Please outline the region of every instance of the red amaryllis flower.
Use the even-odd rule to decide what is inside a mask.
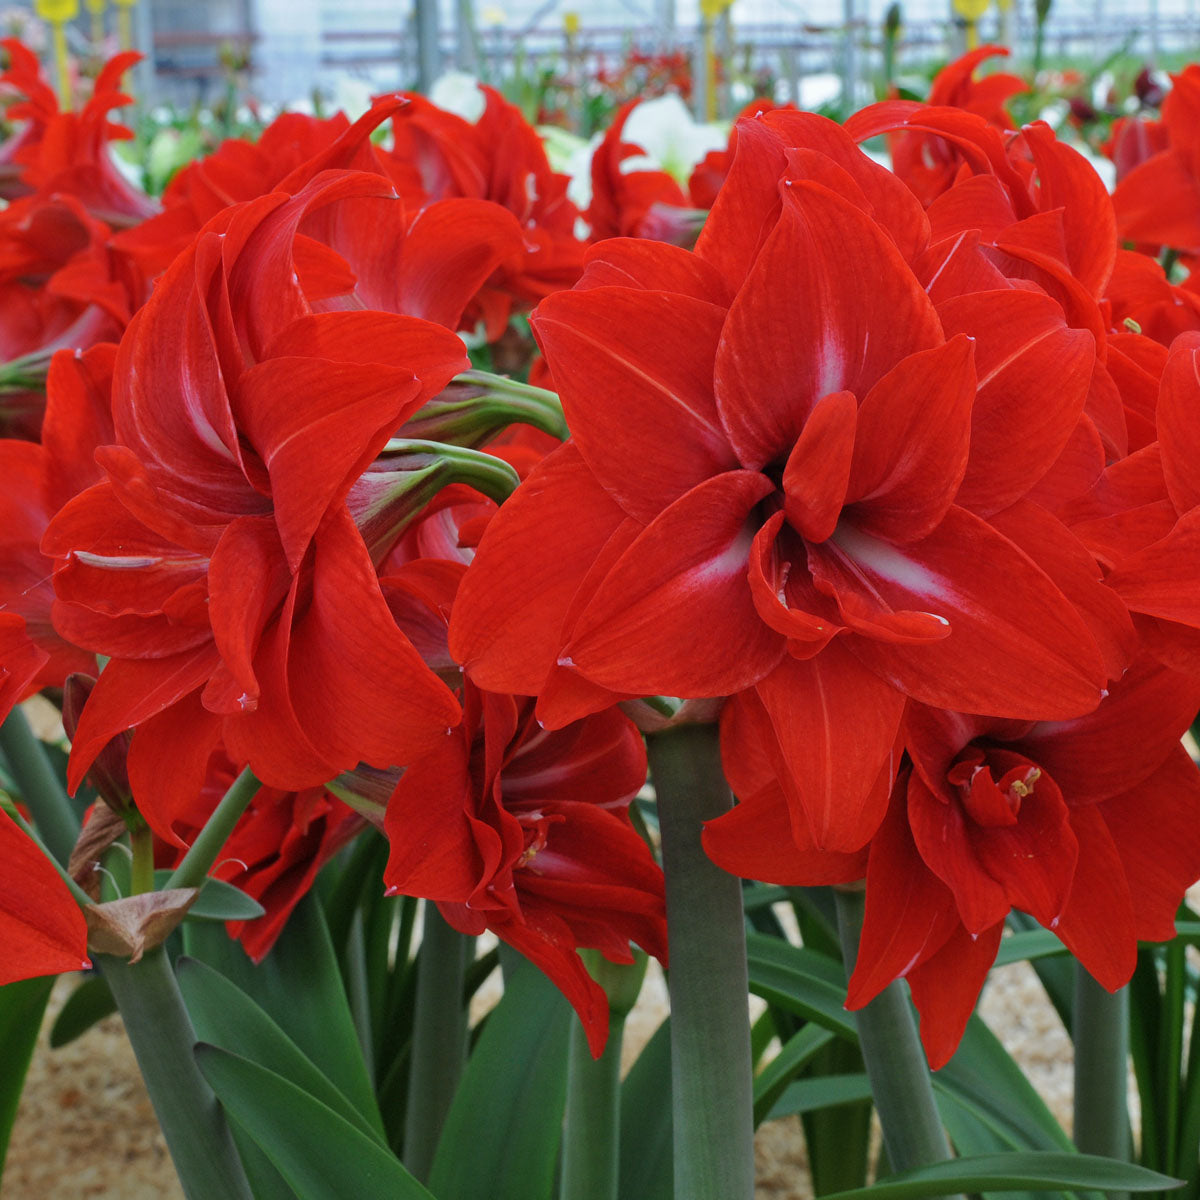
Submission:
[[[225,926],[230,936],[238,940],[252,961],[260,962],[274,945],[299,901],[306,895],[323,865],[366,827],[365,819],[321,787],[292,792],[263,786],[256,794],[226,841],[212,875],[234,885],[259,902],[267,912],[249,921],[231,921]],[[209,772],[193,803],[191,815],[194,824],[184,839],[190,841],[239,773],[236,765],[219,749],[211,761]],[[172,846],[164,848],[164,865],[178,864],[183,853]],[[187,825],[187,817],[180,820],[181,828]]]
[[[314,305],[378,287],[436,310],[462,282],[440,284],[402,260],[390,219],[399,200],[381,177],[330,171],[293,198],[276,193],[223,214],[167,273],[121,343],[114,372],[113,415],[117,444],[96,454],[109,479],[72,500],[50,525],[43,548],[59,559],[55,625],[68,640],[111,658],[85,708],[72,751],[70,778],[75,787],[95,754],[118,731],[135,728],[128,768],[135,799],[160,837],[177,842],[173,823],[190,805],[218,742],[271,786],[290,791],[319,785],[363,761],[382,767],[404,763],[430,750],[458,720],[458,706],[394,623],[381,593],[371,559],[344,501],[351,486],[401,423],[466,364],[460,341],[445,328],[419,319],[366,310],[313,312]],[[369,245],[359,220],[374,216],[376,260],[351,276],[330,243],[366,255]],[[382,279],[386,264],[400,258],[399,278]]]
[[[999,72],[976,78],[976,69],[990,57],[1009,55],[1003,46],[985,45],[959,57],[938,72],[933,81],[928,99],[930,106],[948,106],[968,111],[1001,130],[1013,129],[1013,124],[1004,105],[1013,96],[1029,90],[1029,85],[1018,76]],[[962,163],[952,145],[933,134],[905,131],[890,135],[888,140],[895,171],[927,205],[952,185]]]
[[[881,813],[861,808],[892,748],[906,695],[929,704],[1024,718],[1072,716],[1096,706],[1107,673],[1094,636],[1063,591],[1099,591],[1094,567],[1062,527],[1043,538],[1034,522],[1014,538],[955,502],[968,466],[986,472],[971,450],[971,411],[978,385],[970,338],[950,337],[889,233],[870,217],[862,188],[857,203],[814,179],[778,178],[779,144],[745,121],[738,152],[749,157],[731,176],[696,252],[621,240],[598,248],[579,289],[544,300],[532,322],[563,401],[573,439],[539,466],[489,525],[455,610],[450,645],[480,687],[541,696],[539,714],[553,726],[611,702],[612,693],[718,696],[756,688],[793,770],[794,791],[820,847],[850,852],[867,842]],[[853,196],[857,187],[831,159],[812,150],[794,160]],[[1032,421],[1003,446],[992,444],[996,471],[1024,440],[1037,445],[1045,432]],[[751,230],[746,213],[763,214],[765,226]]]
[[[901,773],[888,815],[871,846],[867,878],[867,909],[857,965],[847,995],[850,1008],[864,1005],[896,976],[906,976],[922,1015],[921,1034],[932,1066],[941,1066],[954,1051],[990,966],[1010,907],[1022,909],[1056,932],[1086,969],[1110,991],[1126,983],[1135,967],[1138,940],[1170,940],[1179,903],[1200,869],[1200,776],[1178,739],[1200,705],[1198,681],[1144,660],[1132,668],[1093,714],[1065,722],[1019,723],[913,707],[904,724],[912,768]]]
[[[1167,146],[1148,157],[1121,178],[1112,196],[1120,237],[1136,242],[1170,246],[1182,251],[1200,252],[1200,212],[1197,201],[1200,190],[1200,147],[1198,119],[1200,115],[1200,65],[1193,64],[1172,78],[1173,86],[1162,107],[1162,123]]]
[[[596,948],[612,961],[631,963],[630,940],[666,961],[665,907],[662,872],[625,814],[630,800],[645,781],[645,750],[635,726],[613,708],[555,731],[544,730],[535,719],[533,701],[487,693],[464,684],[464,721],[439,748],[407,769],[388,804],[384,826],[392,849],[383,877],[390,890],[433,900],[449,923],[468,935],[490,930],[538,965],[569,998],[585,1027],[593,1055],[600,1056],[608,1034],[607,1000],[575,952],[580,947]]]
[[[0,810],[0,985],[27,978],[89,967],[86,955],[87,931],[82,912],[41,850]],[[27,637],[21,616],[0,611],[0,721],[7,717],[14,704],[29,690],[45,656]]]
[[[256,143],[239,138],[225,140],[212,155],[189,164],[173,177],[162,197],[163,211],[113,239],[122,252],[134,258],[150,278],[161,273],[211,219],[232,205],[248,201],[277,190],[295,192],[324,169],[353,169],[385,174],[385,167],[368,135],[403,103],[399,97],[384,97],[353,125],[342,113],[325,120],[287,112],[268,125]]]
[[[133,137],[131,130],[108,119],[109,112],[131,102],[120,90],[120,78],[142,55],[127,51],[106,62],[95,81],[92,95],[80,112],[60,112],[53,93],[41,80],[32,88],[29,104],[10,107],[9,114],[12,118],[30,117],[30,131],[12,151],[12,160],[20,166],[20,185],[45,196],[61,193],[77,196],[92,214],[112,226],[132,225],[158,211],[157,203],[131,186],[112,163],[107,144],[112,140]],[[8,78],[18,85],[29,82],[28,60],[12,47],[19,44],[10,39],[2,43],[14,57],[17,74]]]

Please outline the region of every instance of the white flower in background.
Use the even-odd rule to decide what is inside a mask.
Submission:
[[[431,85],[428,98],[436,105],[472,123],[477,122],[485,110],[486,100],[475,77],[465,72],[451,71],[443,74]]]
[[[331,99],[331,107],[334,112],[340,111],[353,122],[367,112],[371,106],[372,88],[366,80],[339,73],[334,86]]]
[[[728,126],[697,123],[680,97],[674,93],[639,103],[631,113],[622,132],[622,141],[639,145],[646,155],[628,158],[620,165],[623,172],[653,169],[664,169],[685,187],[694,167],[712,150],[725,148],[728,138]]]

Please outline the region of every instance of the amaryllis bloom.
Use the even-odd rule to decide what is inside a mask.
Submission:
[[[86,955],[87,931],[83,914],[44,853],[0,810],[0,985],[27,978],[76,970],[89,966]],[[21,616],[0,611],[0,721],[7,717],[14,704],[24,697],[46,657],[27,637]]]
[[[613,962],[633,962],[630,941],[666,961],[665,888],[661,871],[625,813],[629,802],[645,781],[647,759],[640,734],[626,716],[612,708],[552,732],[537,723],[532,700],[485,693],[467,682],[463,687],[464,720],[447,741],[406,770],[387,806],[385,829],[392,849],[383,877],[389,890],[435,901],[446,920],[461,932],[476,936],[488,929],[537,964],[563,992],[583,1022],[593,1054],[599,1057],[608,1035],[608,1002],[575,951],[581,947],[597,949]]]
[[[1013,123],[1004,106],[1011,97],[1029,90],[1027,82],[1018,76],[998,71],[977,78],[976,69],[989,58],[1009,55],[1007,48],[996,45],[984,45],[947,64],[934,78],[928,98],[928,105],[953,107],[968,111],[1001,130],[1013,129]],[[927,205],[952,184],[961,164],[953,147],[935,135],[908,131],[890,134],[888,142],[896,172]]]
[[[227,922],[226,929],[254,962],[262,961],[275,943],[297,904],[310,890],[322,866],[368,826],[365,819],[321,787],[292,792],[262,786],[224,844],[220,860],[210,873],[243,891],[261,904],[266,912],[256,919]],[[239,772],[237,766],[219,749],[211,760],[209,773],[193,804],[194,833],[198,831]],[[172,846],[160,848],[163,865],[178,865],[183,852]],[[185,830],[185,840],[191,841],[191,831]]]
[[[685,246],[693,245],[706,213],[690,204],[679,183],[669,172],[645,160],[646,150],[624,137],[625,126],[642,102],[634,99],[622,107],[593,153],[591,165],[591,202],[585,216],[591,228],[591,241],[598,242],[614,237],[651,238]]]
[[[1087,497],[1082,498],[1065,514],[1107,570],[1106,581],[1134,614],[1143,640],[1162,661],[1195,674],[1200,673],[1200,584],[1196,570],[1200,545],[1200,465],[1196,413],[1200,398],[1200,333],[1188,332],[1175,338],[1162,371],[1157,405],[1153,413],[1158,440],[1108,469]]]
[[[1032,416],[1005,440],[973,442],[972,409],[980,383],[971,337],[951,336],[858,182],[816,149],[795,152],[779,178],[780,145],[752,120],[739,127],[739,158],[695,252],[620,239],[597,247],[580,287],[545,300],[532,323],[563,401],[572,439],[546,458],[488,526],[455,608],[450,647],[480,687],[540,697],[538,714],[552,727],[627,695],[720,696],[755,688],[789,764],[788,789],[821,848],[850,852],[866,844],[883,813],[878,805],[864,806],[894,742],[906,696],[933,705],[1028,719],[1066,718],[1094,708],[1110,671],[1121,671],[1121,651],[1106,652],[1108,620],[1127,621],[1118,606],[1093,614],[1099,572],[1065,530],[1031,511],[1001,529],[955,501],[966,474],[1007,473],[1012,455],[1042,452],[1047,429]],[[877,167],[860,155],[863,182],[873,188]]]
[[[1197,119],[1200,114],[1200,65],[1192,64],[1172,78],[1174,84],[1162,107],[1162,132],[1155,135],[1160,144],[1165,132],[1166,145],[1121,176],[1112,199],[1121,237],[1138,243],[1169,246],[1181,251],[1200,252],[1200,145]]]
[[[134,224],[159,210],[153,200],[130,185],[110,160],[109,141],[133,137],[130,129],[109,120],[109,112],[131,102],[120,90],[121,76],[142,57],[136,52],[119,53],[106,63],[95,80],[92,94],[79,112],[60,111],[53,91],[38,77],[31,81],[29,55],[13,38],[2,43],[12,56],[13,67],[6,77],[19,87],[29,86],[29,103],[10,106],[9,117],[30,119],[29,129],[11,149],[11,161],[20,167],[19,186],[47,197],[60,193],[76,196],[94,216],[114,227]]]
[[[316,786],[357,765],[399,766],[431,750],[459,720],[458,704],[394,623],[383,597],[370,556],[345,502],[350,488],[405,419],[467,365],[460,340],[441,324],[360,307],[364,299],[446,313],[451,324],[475,285],[469,276],[440,281],[420,255],[406,256],[404,207],[381,176],[327,171],[294,197],[275,193],[221,214],[172,266],[123,338],[114,368],[113,415],[116,443],[96,453],[108,479],[68,502],[47,531],[43,549],[57,558],[55,625],[67,640],[110,658],[84,710],[72,750],[69,781],[76,786],[99,749],[120,730],[135,728],[128,765],[135,800],[159,837],[179,843],[174,821],[187,812],[218,743],[268,785],[290,792]]]
[[[932,1066],[939,1067],[954,1051],[995,954],[1007,912],[1017,907],[1054,930],[1089,973],[1111,991],[1127,982],[1135,967],[1138,940],[1170,940],[1182,895],[1200,872],[1200,777],[1178,738],[1200,706],[1200,682],[1145,660],[1134,666],[1093,713],[1069,722],[1007,722],[913,706],[905,721],[905,742],[913,764],[900,775],[888,815],[871,845],[866,887],[866,916],[856,969],[850,981],[848,1005],[860,1008],[897,976],[907,977],[922,1017],[921,1034]]]

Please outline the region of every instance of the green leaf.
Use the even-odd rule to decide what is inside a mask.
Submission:
[[[620,1197],[636,1197],[640,1200],[673,1200],[673,1126],[671,1096],[671,1068],[670,1021],[667,1017],[641,1051],[621,1086],[620,1161]]]
[[[430,1188],[440,1200],[548,1200],[552,1196],[565,1102],[569,1021],[576,1019],[558,989],[533,965],[523,960],[507,978],[504,996],[491,1014],[473,1051],[445,1123],[430,1175]]]
[[[777,1056],[766,1065],[756,1078],[754,1084],[754,1113],[756,1126],[763,1121],[791,1081],[819,1052],[833,1040],[834,1034],[815,1023],[808,1023],[785,1043]]]
[[[840,962],[808,949],[793,946],[776,938],[749,932],[747,939],[750,991],[771,1003],[820,1024],[843,1038],[857,1043],[857,1028],[853,1014],[844,1009],[845,979]]]
[[[0,1061],[3,1065],[0,1075],[0,1173],[2,1171],[12,1128],[43,1016],[54,982],[55,976],[49,976],[13,982],[0,987]]]
[[[50,1031],[49,1042],[53,1049],[67,1044],[83,1034],[99,1021],[118,1010],[107,981],[103,975],[96,974],[84,978],[70,995],[60,1011]]]
[[[794,1081],[783,1092],[769,1114],[769,1120],[793,1114],[807,1113],[872,1099],[871,1085],[865,1074],[825,1075],[814,1078]]]
[[[206,922],[184,923],[183,934],[186,953],[209,964],[259,1004],[326,1077],[374,1126],[381,1120],[320,904],[310,893],[296,906],[274,947],[259,965],[253,964],[238,944],[230,939],[221,926]]]
[[[1021,1153],[972,1156],[939,1163],[896,1174],[871,1186],[826,1195],[822,1200],[924,1200],[928,1197],[961,1193],[1014,1191],[1035,1188],[1084,1189],[1143,1192],[1156,1191],[1179,1186],[1179,1181],[1135,1165],[1101,1157],[1053,1152]]]
[[[1040,928],[1034,928],[1013,933],[1001,940],[994,966],[998,967],[1021,961],[1032,961],[1058,955],[1068,955],[1067,949],[1055,934],[1048,930]]]
[[[980,1017],[972,1015],[958,1049],[950,1061],[932,1076],[936,1096],[950,1135],[960,1152],[966,1150],[969,1133],[957,1119],[965,1109],[992,1131],[998,1142],[990,1148],[1019,1150],[1071,1151],[1072,1143],[1019,1067]]]
[[[271,1070],[332,1109],[382,1146],[386,1146],[381,1122],[377,1127],[342,1094],[267,1013],[239,988],[211,967],[196,959],[181,957],[175,966],[178,982],[199,1040],[236,1054]]]
[[[283,1077],[243,1057],[202,1042],[195,1047],[195,1057],[200,1070],[231,1117],[254,1140],[302,1200],[342,1200],[346,1197],[387,1197],[391,1200],[435,1200],[392,1154],[324,1104]]]
[[[208,877],[202,885],[196,899],[186,915],[188,920],[196,919],[216,921],[251,920],[264,915],[266,911],[260,903],[235,886],[219,879]],[[161,889],[172,874],[171,870],[159,870],[154,873],[155,887]]]

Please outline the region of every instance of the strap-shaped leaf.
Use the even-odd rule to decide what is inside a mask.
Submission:
[[[325,1105],[280,1075],[242,1057],[203,1042],[195,1046],[196,1063],[229,1115],[254,1140],[294,1190],[299,1200],[343,1200],[347,1197],[387,1197],[391,1200],[434,1200],[431,1195],[389,1151]]]
[[[17,981],[0,987],[0,1061],[4,1066],[0,1073],[0,1173],[2,1171],[12,1127],[44,1012],[55,980],[53,976]]]
[[[1150,1192],[1173,1188],[1182,1182],[1135,1165],[1101,1157],[1053,1152],[1029,1152],[1008,1154],[971,1156],[938,1163],[894,1175],[869,1187],[829,1194],[823,1200],[924,1200],[928,1197],[965,1193],[1018,1191],[1032,1188],[1089,1189],[1108,1191]]]
[[[569,1021],[576,1019],[558,990],[534,965],[524,962],[507,977],[504,996],[490,1015],[471,1056],[443,1128],[428,1184],[439,1200],[549,1200],[552,1194],[565,1102]]]
[[[648,1200],[673,1200],[673,1123],[671,1099],[671,1068],[670,1021],[668,1016],[642,1049],[622,1084],[621,1090],[620,1157],[620,1195]]]
[[[101,974],[94,974],[83,979],[67,999],[54,1022],[48,1040],[53,1049],[67,1044],[84,1033],[100,1020],[116,1011],[117,1007],[106,979]]]
[[[209,1043],[270,1069],[329,1107],[382,1146],[387,1146],[381,1125],[376,1126],[352,1104],[265,1011],[233,983],[199,960],[184,957],[177,962],[176,974],[199,1041]]]
[[[777,1056],[768,1063],[755,1079],[754,1091],[755,1124],[764,1121],[791,1081],[819,1052],[833,1040],[834,1035],[828,1030],[814,1023],[808,1023],[785,1043]]]
[[[189,922],[183,926],[185,952],[209,964],[254,999],[372,1125],[381,1126],[376,1101],[320,905],[310,893],[297,906],[274,947],[260,964],[254,965],[222,927],[205,922]]]
[[[769,1002],[818,1023],[837,1035],[857,1042],[857,1029],[853,1014],[844,1010],[845,982],[841,964],[814,951],[794,946],[772,937],[750,932],[747,937],[750,990]]]

